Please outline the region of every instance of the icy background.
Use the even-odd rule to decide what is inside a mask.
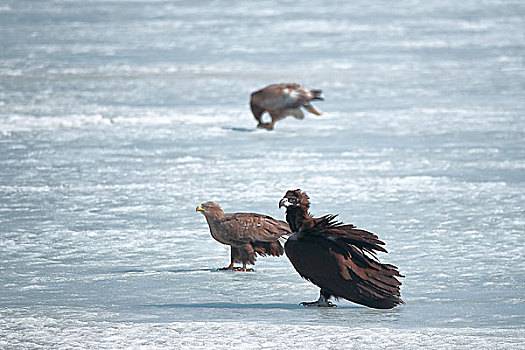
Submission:
[[[0,3],[0,345],[1,349],[64,348],[181,348],[186,349],[363,348],[524,349],[525,336],[525,3],[521,1],[326,1],[317,3],[297,1],[40,1],[8,0]],[[302,309],[297,303],[318,298],[318,288],[300,278],[286,258],[259,258],[254,273],[215,272],[229,263],[229,249],[212,240],[203,216],[194,212],[197,204],[214,199],[227,211],[252,211],[285,218],[277,203],[286,191],[298,187],[310,193],[313,214],[339,213],[342,220],[377,233],[391,252],[380,259],[397,265],[405,276],[401,293],[407,305],[388,311],[373,310],[342,301],[335,310]],[[278,123],[274,132],[256,129],[248,105],[250,92],[273,82],[296,82],[324,90],[326,100],[315,104],[326,114],[301,121],[290,118]]]

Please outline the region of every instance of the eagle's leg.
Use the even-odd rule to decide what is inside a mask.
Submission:
[[[246,262],[243,262],[243,267],[236,270],[236,271],[249,272],[254,272],[254,269],[252,268],[247,268],[246,266]]]
[[[269,113],[271,117],[271,122],[266,123],[262,121],[262,116],[265,111],[264,110],[260,110],[256,113],[254,113],[255,118],[258,122],[258,123],[257,127],[269,130],[272,130],[274,125],[273,116]]]
[[[324,294],[322,290],[320,296],[318,300],[314,302],[302,302],[299,304],[304,306],[311,307],[336,307],[338,306],[334,304],[328,300],[329,296],[327,298]]]
[[[233,247],[231,247],[230,261],[231,261],[229,266],[217,269],[219,270],[217,271],[232,271],[230,270],[236,271],[238,271],[242,268],[238,267],[234,267],[234,263],[237,258],[238,258],[238,254],[239,254],[237,249]]]
[[[265,123],[259,122],[260,123],[256,126],[259,128],[261,128],[269,130],[273,130],[273,124],[274,124],[273,122],[269,123]]]
[[[219,271],[235,270],[233,271],[236,271],[242,269],[238,267],[234,267],[234,265],[233,261],[232,261],[229,266],[221,268],[216,269]]]
[[[275,123],[280,120],[285,118],[286,116],[286,114],[281,113],[283,112],[272,111],[271,112],[267,112],[270,114],[271,120],[269,123],[259,123],[258,127],[264,128],[268,130],[273,130],[274,128]]]

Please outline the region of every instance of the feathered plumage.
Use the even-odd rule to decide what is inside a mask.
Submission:
[[[359,229],[350,224],[346,224],[336,221],[336,215],[326,215],[315,219],[308,211],[310,205],[308,196],[299,190],[288,191],[280,202],[280,207],[286,207],[286,218],[293,232],[285,244],[285,252],[299,274],[321,288],[319,301],[311,303],[301,303],[307,306],[335,306],[328,300],[331,296],[343,298],[356,303],[379,309],[388,309],[403,303],[400,294],[400,283],[396,277],[403,277],[393,265],[380,263],[375,255],[376,251],[387,252],[382,241],[373,233]]]
[[[257,254],[263,256],[281,256],[284,252],[283,247],[279,241],[280,237],[291,234],[288,224],[283,221],[274,219],[270,216],[252,213],[224,213],[219,205],[213,202],[207,202],[198,206],[195,210],[201,212],[205,217],[209,226],[212,237],[220,243],[231,246],[231,261],[229,266],[219,270],[233,270],[250,271],[253,269],[247,269],[246,265],[255,263]],[[242,268],[234,268],[235,262],[244,264]]]
[[[266,87],[251,94],[250,106],[253,114],[258,123],[258,127],[264,128],[270,130],[274,128],[274,123],[288,116],[293,116],[298,119],[304,119],[304,114],[300,107],[306,108],[310,112],[320,116],[322,112],[309,103],[313,100],[324,100],[321,96],[322,90],[309,89],[296,84],[282,83],[280,84],[273,84]],[[269,112],[272,121],[268,123],[262,123],[262,116],[264,112]]]

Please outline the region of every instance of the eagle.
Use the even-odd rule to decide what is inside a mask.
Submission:
[[[300,276],[320,287],[320,298],[314,302],[304,302],[300,305],[312,307],[332,307],[336,305],[329,301],[329,297],[342,298],[355,303],[378,309],[389,309],[404,303],[400,296],[400,283],[396,277],[403,277],[396,266],[381,263],[376,256],[375,251],[388,252],[382,247],[384,243],[373,233],[357,228],[353,225],[336,221],[336,215],[327,215],[315,218],[308,212],[310,204],[308,195],[300,190],[288,190],[279,203],[279,207],[286,207],[286,219],[293,233],[285,243],[285,253]]]
[[[254,265],[257,254],[263,256],[269,255],[278,257],[284,254],[284,250],[279,238],[292,234],[289,227],[285,221],[277,220],[269,216],[255,213],[224,213],[221,207],[216,203],[209,201],[198,206],[196,210],[204,215],[208,224],[212,237],[219,242],[231,246],[231,258],[230,265],[217,270],[250,271],[254,270],[245,266],[248,264]],[[242,263],[242,268],[238,267],[234,267],[234,263]]]
[[[322,90],[318,90],[306,88],[294,83],[282,83],[280,84],[272,84],[252,93],[250,103],[251,110],[255,118],[258,122],[258,127],[269,130],[273,130],[275,123],[280,120],[288,116],[293,116],[298,119],[303,119],[304,115],[301,107],[305,108],[310,112],[317,115],[321,115],[323,113],[309,103],[313,100],[325,100],[321,96]],[[262,116],[264,112],[268,112],[271,118],[271,122],[265,124],[262,120]]]

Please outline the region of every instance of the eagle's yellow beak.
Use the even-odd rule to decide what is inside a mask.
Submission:
[[[201,211],[205,212],[203,211],[205,211],[203,207],[201,206],[203,205],[199,205],[196,209],[196,212]]]

